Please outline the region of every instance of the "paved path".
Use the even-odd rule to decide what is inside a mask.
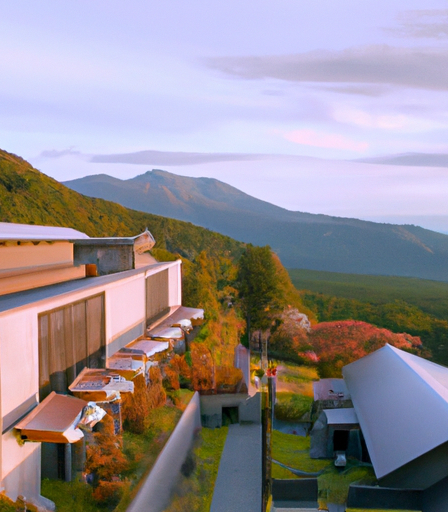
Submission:
[[[235,424],[229,426],[229,430],[221,459],[210,512],[261,512],[261,486],[262,482],[261,461],[262,442],[261,437],[261,425],[243,425]]]

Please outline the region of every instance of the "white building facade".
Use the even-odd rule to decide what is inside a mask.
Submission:
[[[107,275],[86,276],[86,266],[74,263],[73,254],[77,239],[87,240],[87,235],[64,228],[45,228],[38,226],[0,224],[0,426],[2,433],[0,448],[0,488],[14,501],[20,494],[33,502],[40,503],[42,442],[21,442],[14,427],[46,397],[53,391],[66,395],[69,386],[84,367],[104,369],[107,359],[124,346],[144,334],[147,327],[155,325],[181,305],[181,261],[148,264]],[[113,248],[124,240],[131,247],[130,239],[107,239]],[[90,264],[87,274],[96,275]]]

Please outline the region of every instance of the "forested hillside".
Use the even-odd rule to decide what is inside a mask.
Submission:
[[[340,320],[359,320],[399,333],[404,332],[420,337],[425,347],[430,350],[434,361],[448,366],[448,284],[444,283],[408,278],[360,276],[345,274],[291,270],[290,275],[295,286],[299,289],[305,305],[313,311],[320,322],[332,322]]]
[[[366,274],[411,276],[448,281],[448,236],[412,225],[398,225],[369,222],[351,218],[345,218],[291,211],[252,197],[233,187],[216,179],[186,177],[160,170],[153,170],[129,180],[122,180],[102,174],[65,182],[68,187],[87,195],[115,201],[125,206],[194,223],[232,237],[238,240],[260,246],[270,245],[286,267]],[[275,170],[273,170],[273,184],[275,187]]]
[[[129,209],[105,200],[86,197],[66,187],[55,180],[41,173],[20,157],[0,150],[0,221],[33,224],[71,227],[86,233],[90,236],[132,236],[138,234],[148,227],[156,239],[158,248],[166,249],[192,260],[202,251],[215,255],[227,255],[233,259],[237,259],[244,248],[243,244],[223,235],[183,222]]]

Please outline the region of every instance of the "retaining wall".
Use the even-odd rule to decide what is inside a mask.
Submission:
[[[150,473],[142,485],[137,495],[127,510],[127,512],[161,512],[168,506],[171,493],[178,479],[181,467],[193,443],[195,432],[201,428],[200,402],[198,393],[196,391],[165,446],[159,455]]]
[[[418,490],[373,487],[350,484],[347,502],[347,507],[351,508],[372,509],[385,509],[408,510],[422,510],[422,491]]]

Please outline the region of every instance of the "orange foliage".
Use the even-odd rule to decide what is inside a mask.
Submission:
[[[93,492],[93,497],[95,501],[102,504],[106,504],[114,506],[118,503],[121,498],[123,494],[124,488],[126,484],[120,480],[112,481],[107,481],[101,480],[96,487]]]
[[[184,355],[181,356],[177,354],[174,354],[170,362],[170,366],[176,373],[181,386],[184,387],[190,387],[191,385],[192,374],[192,370],[186,360]]]
[[[135,433],[140,434],[145,431],[145,420],[150,410],[160,406],[165,402],[166,396],[161,383],[162,379],[159,367],[151,367],[150,372],[150,382],[147,387],[143,374],[138,376],[134,379],[134,393],[124,395],[123,400],[122,412],[125,429]]]
[[[243,374],[241,369],[230,366],[220,366],[216,368],[216,387],[227,392],[235,392],[236,387],[243,377]]]
[[[210,350],[204,345],[196,343],[192,343],[191,346],[192,368],[192,382],[194,391],[207,392],[213,392],[215,388],[214,379],[214,364]]]
[[[340,377],[342,367],[382,347],[387,343],[396,347],[417,353],[421,353],[421,341],[419,337],[415,337],[405,333],[396,334],[386,329],[378,328],[370,324],[359,321],[337,321],[335,322],[324,322],[313,326],[309,335],[309,340],[319,360],[318,365],[318,372],[321,377]]]
[[[87,447],[86,460],[86,471],[94,474],[97,480],[103,480],[110,481],[115,477],[128,468],[128,463],[121,450],[121,437],[114,435],[114,424],[112,418],[107,414],[98,425],[99,431],[93,434],[94,442]]]
[[[164,373],[165,375],[163,381],[164,388],[169,391],[174,390],[178,390],[180,387],[179,378],[179,374],[176,372],[177,371],[168,365],[164,367]]]

